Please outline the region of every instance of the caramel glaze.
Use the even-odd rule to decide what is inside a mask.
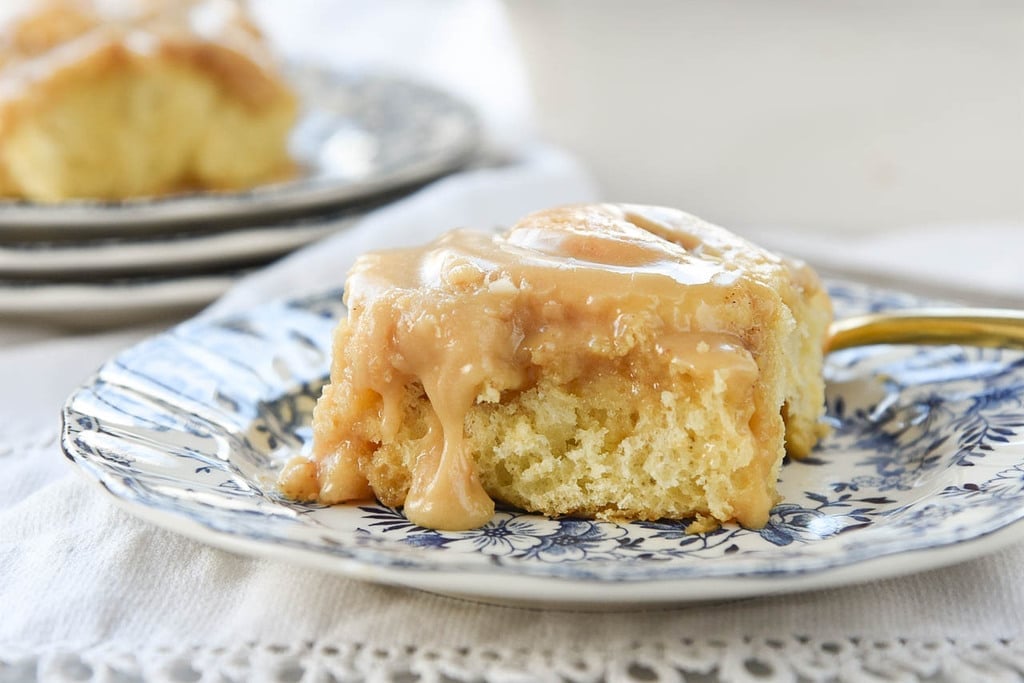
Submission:
[[[0,9],[0,135],[17,115],[31,111],[34,103],[46,100],[49,89],[59,87],[65,80],[75,80],[157,58],[197,67],[219,82],[223,90],[245,106],[258,108],[288,93],[273,68],[272,59],[257,28],[246,18],[236,0],[11,0]]]
[[[645,207],[600,205],[564,208],[532,215],[501,236],[465,230],[452,231],[426,247],[371,253],[360,258],[348,276],[345,301],[351,312],[336,343],[332,379],[353,396],[368,396],[363,407],[378,406],[383,441],[393,438],[400,428],[407,386],[420,383],[434,413],[404,504],[408,519],[427,528],[458,529],[477,527],[492,517],[494,504],[479,482],[471,455],[464,449],[464,417],[474,403],[490,401],[534,385],[541,372],[564,384],[602,372],[627,372],[638,395],[649,395],[665,382],[667,363],[682,363],[699,381],[719,372],[727,381],[738,411],[744,411],[759,442],[771,443],[779,428],[779,406],[751,405],[760,373],[754,358],[761,342],[756,317],[775,313],[762,307],[778,306],[778,295],[765,294],[789,265],[721,229],[701,223],[698,233],[688,229],[688,215]],[[374,448],[343,429],[329,440],[314,443],[314,461],[296,460],[282,473],[281,485],[286,494],[330,503],[372,495],[359,464]],[[741,523],[759,527],[775,493],[766,489],[737,504],[734,517]],[[770,472],[780,455],[774,451],[750,463],[749,480],[755,482]],[[638,353],[637,330],[649,331],[658,344]]]

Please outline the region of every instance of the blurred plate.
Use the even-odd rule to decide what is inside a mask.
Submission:
[[[298,178],[234,193],[202,192],[116,201],[71,200],[57,204],[41,204],[17,200],[0,200],[0,239],[48,238],[57,239],[67,236],[106,236],[181,229],[182,225],[200,226],[261,216],[294,214],[362,199],[429,180],[464,165],[473,156],[479,137],[479,125],[472,110],[454,97],[428,86],[392,77],[346,73],[295,65],[287,74],[303,103],[303,111],[291,138],[291,150],[302,168]]]
[[[147,322],[181,317],[199,310],[225,292],[246,271],[239,270],[183,277],[126,278],[104,282],[31,282],[0,280],[0,319],[42,323],[77,329],[95,329],[129,323]]]
[[[100,239],[41,241],[0,244],[0,278],[24,280],[77,281],[95,278],[164,275],[208,272],[223,267],[261,264],[348,227],[364,213],[360,210],[341,210],[325,216],[305,217],[275,224],[199,233],[172,233],[131,240],[106,238]]]

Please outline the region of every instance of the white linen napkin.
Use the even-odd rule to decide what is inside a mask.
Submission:
[[[803,594],[665,609],[589,614],[491,606],[366,583],[285,563],[236,556],[157,528],[117,509],[111,499],[64,464],[55,441],[59,400],[104,358],[149,331],[133,330],[8,348],[0,353],[2,429],[0,433],[0,648],[0,679],[120,680],[134,676],[163,680],[386,680],[392,675],[491,681],[574,680],[678,680],[681,675],[715,674],[721,680],[789,680],[799,675],[863,680],[873,672],[896,673],[908,680],[939,674],[972,676],[1024,671],[1024,650],[1014,642],[1024,636],[1024,584],[1019,579],[1024,553],[1022,544],[940,571]],[[422,242],[457,225],[493,226],[551,204],[593,199],[596,193],[585,173],[563,154],[539,147],[514,166],[458,173],[369,216],[351,230],[304,250],[248,278],[202,315],[212,316],[257,305],[267,300],[339,285],[354,257],[369,248]]]

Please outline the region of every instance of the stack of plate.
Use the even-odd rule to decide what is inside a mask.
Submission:
[[[0,319],[20,318],[92,326],[184,314],[213,300],[244,272],[349,225],[367,211],[406,195],[424,183],[462,167],[474,157],[479,137],[478,122],[469,108],[448,95],[425,86],[396,78],[347,74],[295,66],[289,74],[303,102],[303,113],[290,141],[301,171],[292,180],[237,193],[200,193],[114,202],[72,201],[50,205],[0,200]]]

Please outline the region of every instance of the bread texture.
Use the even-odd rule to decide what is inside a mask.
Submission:
[[[130,0],[114,3],[97,0],[33,0],[8,13],[0,29],[0,194],[46,203],[73,198],[117,199],[197,189],[237,190],[288,176],[294,168],[286,144],[297,114],[297,101],[277,71],[260,34],[235,0]]]
[[[372,495],[389,506],[405,506],[410,519],[428,527],[463,528],[485,522],[490,514],[479,493],[529,511],[615,520],[690,519],[693,532],[734,520],[753,528],[763,526],[777,498],[776,481],[784,455],[805,456],[823,433],[822,347],[832,314],[828,297],[814,273],[804,265],[775,256],[715,226],[674,210],[624,205],[593,205],[554,209],[527,217],[503,236],[447,237],[424,249],[370,254],[351,271],[346,296],[351,310],[336,332],[331,379],[314,412],[314,454],[291,461],[281,474],[282,492],[294,498],[334,503]],[[449,456],[458,448],[464,460]]]

